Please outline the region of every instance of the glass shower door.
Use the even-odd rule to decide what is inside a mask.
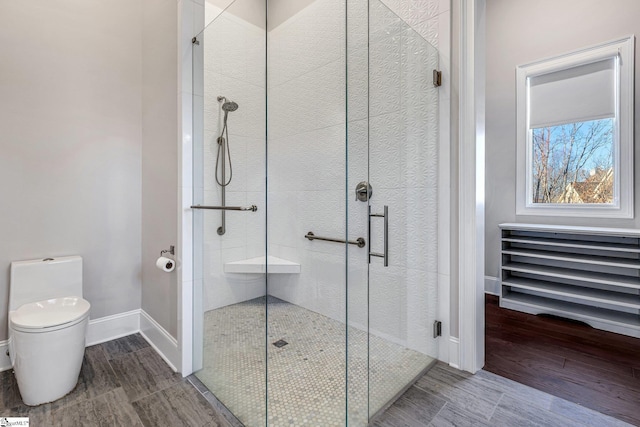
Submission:
[[[346,118],[345,16],[346,0],[322,0],[303,2],[297,1],[273,2],[269,9],[268,56],[268,255],[280,263],[294,263],[300,271],[285,273],[269,265],[267,323],[267,399],[268,422],[270,426],[346,426],[346,364],[347,316],[346,243]]]
[[[204,12],[210,22],[194,44],[194,194],[194,261],[194,363],[198,379],[246,426],[364,426],[428,368],[437,354],[437,342],[431,334],[437,305],[438,94],[431,81],[432,69],[437,69],[439,52],[378,0],[317,0],[308,4],[291,0],[287,8],[273,1],[266,18],[267,1],[229,0],[222,9],[207,0]]]
[[[438,352],[438,341],[432,334],[437,312],[438,260],[438,89],[433,82],[433,70],[438,70],[438,51],[379,0],[369,0],[368,127],[368,181],[374,190],[369,200],[369,307],[369,416],[374,417],[386,404],[409,386],[434,363]]]
[[[207,25],[193,43],[193,93],[194,141],[193,145],[194,297],[194,374],[219,401],[247,426],[266,426],[266,265],[266,221],[267,215],[266,178],[266,3],[256,4],[255,0],[236,0],[224,2],[204,2],[204,13]]]

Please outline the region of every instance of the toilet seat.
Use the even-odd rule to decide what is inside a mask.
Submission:
[[[26,304],[21,306],[16,310],[9,313],[10,328],[16,331],[31,333],[42,333],[67,328],[77,324],[83,321],[88,317],[90,308],[90,303],[82,298],[73,296],[50,299]]]

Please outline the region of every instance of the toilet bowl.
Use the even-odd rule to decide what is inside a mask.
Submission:
[[[90,306],[89,302],[82,298],[82,260],[79,256],[53,259],[13,262],[11,266],[10,304],[9,319],[9,349],[11,361],[22,398],[25,404],[33,406],[57,400],[73,390],[77,382],[84,355],[86,330],[88,323]]]

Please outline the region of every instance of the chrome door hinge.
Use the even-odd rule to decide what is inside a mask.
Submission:
[[[443,322],[435,320],[437,321],[434,321],[433,330],[433,338],[438,338],[436,337],[442,336],[442,323]]]
[[[440,87],[442,84],[442,72],[438,70],[433,70],[433,85],[436,87]]]

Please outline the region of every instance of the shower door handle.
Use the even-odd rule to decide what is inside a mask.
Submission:
[[[375,252],[369,251],[369,263],[371,263],[371,256],[384,258],[384,266],[388,267],[389,263],[388,256],[389,252],[388,235],[388,206],[384,204],[383,214],[371,214],[371,206],[369,204],[369,230],[368,241],[371,246],[371,217],[380,217],[384,218],[384,229],[383,233],[384,237],[384,252],[382,253]]]

